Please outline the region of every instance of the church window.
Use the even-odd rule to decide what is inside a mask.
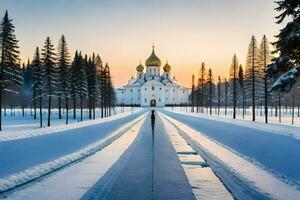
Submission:
[[[159,99],[159,102],[161,102],[161,99]]]
[[[166,89],[166,92],[168,92],[168,89]]]
[[[131,98],[131,101],[133,101],[133,98]]]
[[[133,89],[129,90],[132,92],[133,92]]]
[[[145,98],[145,103],[147,103],[147,98]]]
[[[160,89],[161,91],[161,86]]]
[[[175,92],[175,89],[173,89],[173,92]]]
[[[124,92],[125,91],[122,91],[122,95]]]
[[[152,75],[152,69],[148,69],[150,70],[150,75]]]
[[[155,87],[153,85],[152,88],[153,92],[155,89]]]
[[[138,89],[138,92],[140,92],[140,89]]]
[[[145,92],[147,89],[148,88],[145,88]]]

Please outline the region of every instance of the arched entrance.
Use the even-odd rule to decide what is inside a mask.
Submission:
[[[152,107],[156,107],[156,100],[152,99],[150,102],[150,106]]]

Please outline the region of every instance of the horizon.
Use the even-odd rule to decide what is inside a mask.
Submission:
[[[177,0],[173,1],[167,0],[162,2],[157,0],[152,2],[131,0],[132,1],[118,1],[114,3],[107,1],[97,1],[93,0],[85,1],[76,0],[71,3],[67,0],[61,1],[41,2],[33,0],[25,2],[12,1],[0,2],[0,15],[4,15],[6,9],[16,28],[16,35],[19,43],[22,61],[27,62],[28,57],[31,61],[36,46],[42,47],[47,36],[49,35],[56,49],[61,35],[65,35],[72,58],[77,49],[85,54],[99,54],[104,62],[108,62],[111,68],[114,85],[118,87],[125,85],[130,77],[136,74],[136,67],[140,61],[143,65],[150,54],[154,43],[157,56],[162,60],[162,68],[167,59],[172,68],[171,72],[182,85],[190,88],[192,73],[196,76],[202,62],[206,63],[206,68],[212,68],[214,79],[221,75],[222,80],[228,76],[233,55],[237,54],[240,63],[244,66],[248,45],[253,34],[259,43],[265,33],[271,43],[275,40],[274,35],[278,34],[279,25],[275,23],[275,17],[278,13],[273,10],[276,6],[273,1],[255,1],[245,0],[237,2],[233,0],[226,1],[222,0],[217,2],[191,0],[187,3]],[[39,15],[47,11],[47,16]],[[129,73],[124,74],[124,70]],[[218,36],[222,33],[222,37]]]

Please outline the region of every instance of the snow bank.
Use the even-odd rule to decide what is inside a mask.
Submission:
[[[168,111],[189,116],[198,117],[200,118],[212,120],[224,122],[232,124],[246,127],[269,132],[293,137],[294,138],[300,140],[300,127],[296,126],[279,124],[275,124],[269,123],[248,121],[244,120],[227,118],[219,116],[209,115],[198,113],[191,113],[176,111],[168,109],[167,111]]]
[[[114,132],[106,137],[82,149],[70,154],[63,156],[51,161],[34,166],[29,168],[25,170],[0,179],[0,193],[14,188],[18,186],[23,184],[41,177],[42,176],[48,174],[69,164],[79,160],[92,154],[100,150],[111,143],[131,128],[135,124],[144,118],[146,114],[143,115],[132,121],[122,126]]]
[[[63,131],[75,129],[98,124],[104,123],[110,121],[119,119],[130,115],[133,113],[137,113],[142,111],[144,110],[140,108],[132,112],[131,111],[124,113],[118,114],[105,118],[103,118],[92,120],[80,122],[67,125],[63,124],[64,125],[57,125],[49,127],[30,130],[26,130],[6,131],[2,131],[0,135],[0,142],[27,138],[32,137],[61,132]]]
[[[258,190],[262,192],[271,198],[278,199],[293,199],[297,200],[300,199],[300,191],[294,186],[288,184],[279,179],[266,171],[234,153],[228,148],[226,148],[199,132],[180,122],[170,117],[163,114],[163,116],[176,125],[184,134],[188,135],[189,139],[196,143],[206,152],[213,158],[218,160],[223,163],[224,163],[224,167],[229,169],[234,174],[236,174],[241,177],[245,180],[251,185]]]

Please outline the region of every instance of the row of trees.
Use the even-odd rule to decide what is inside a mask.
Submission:
[[[22,107],[23,113],[26,106],[32,107],[34,112],[33,116],[35,120],[39,111],[40,126],[43,127],[43,112],[44,104],[47,104],[47,126],[51,126],[51,109],[54,107],[58,108],[58,118],[62,119],[62,109],[66,109],[66,123],[68,125],[70,104],[73,106],[73,118],[76,119],[76,108],[79,100],[80,112],[80,120],[83,121],[83,108],[87,107],[89,111],[89,119],[95,119],[95,111],[96,107],[101,107],[101,117],[105,117],[111,115],[111,109],[115,103],[115,94],[111,79],[110,68],[108,64],[104,66],[100,57],[93,54],[92,56],[84,55],[77,50],[72,61],[66,40],[62,34],[57,51],[55,51],[54,46],[48,36],[42,49],[36,48],[32,62],[28,61],[27,65],[20,65],[18,46],[16,38],[14,34],[14,27],[10,18],[9,20],[7,10],[0,26],[0,47],[1,53],[0,96],[0,130],[1,128],[1,119],[3,103],[2,99],[6,99],[6,104],[14,102],[16,107]],[[17,96],[18,101],[10,101]]]
[[[259,46],[256,39],[253,35],[252,37],[249,46],[247,55],[245,68],[240,64],[236,55],[233,56],[229,72],[229,78],[222,81],[220,76],[214,83],[211,68],[207,71],[204,63],[203,62],[200,68],[198,82],[195,85],[195,78],[193,74],[191,99],[193,112],[203,112],[204,107],[209,107],[210,113],[213,105],[218,107],[218,114],[221,106],[225,106],[225,114],[227,114],[227,108],[228,106],[232,107],[233,118],[236,118],[236,110],[238,106],[242,109],[243,118],[247,108],[252,108],[252,120],[255,121],[256,109],[259,106],[264,108],[265,123],[268,123],[268,107],[271,105],[276,107],[276,111],[281,105],[281,92],[271,92],[271,87],[275,80],[271,77],[267,76],[267,72],[272,59],[272,55],[269,48],[269,43],[266,36],[263,37]]]

